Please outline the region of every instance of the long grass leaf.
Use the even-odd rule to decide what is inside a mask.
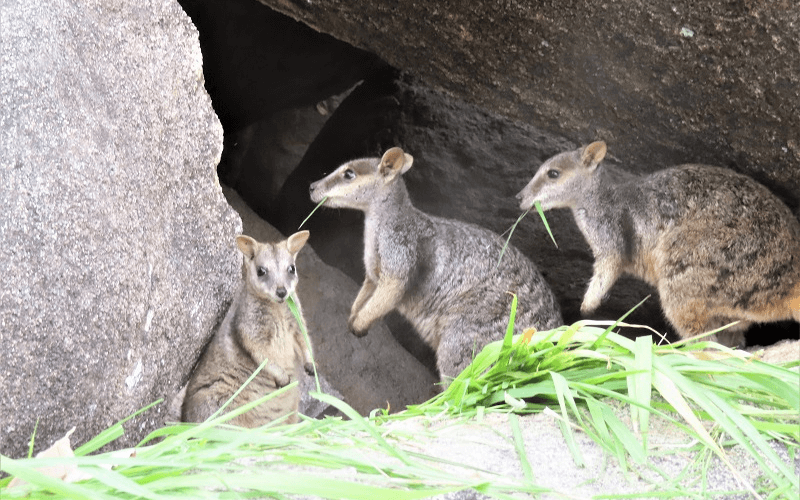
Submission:
[[[634,428],[642,436],[643,450],[647,450],[647,441],[649,418],[650,413],[642,408],[650,407],[652,384],[652,360],[653,354],[652,338],[648,336],[636,337],[634,355],[634,370],[637,372],[629,377],[629,395],[639,402],[641,406],[631,405],[631,416]]]
[[[558,248],[557,243],[552,233],[548,223],[544,214],[544,212],[539,201],[535,201],[534,205],[548,233],[556,248]]]
[[[500,369],[507,367],[510,361],[511,353],[512,340],[515,324],[515,319],[517,308],[517,295],[513,293],[508,292],[512,297],[510,309],[509,319],[503,341],[498,361]]]
[[[316,392],[322,392],[319,380],[312,344],[301,312],[293,295],[290,295],[286,301],[287,305],[299,326],[304,337],[305,342],[310,354],[313,368],[316,388]]]
[[[350,419],[359,424],[362,429],[366,431],[390,454],[401,460],[407,465],[412,463],[411,459],[401,450],[390,445],[377,431],[374,426],[360,415],[351,407],[344,402],[334,397],[321,393],[309,393],[312,397],[337,408]]]
[[[529,211],[531,209],[528,209],[520,215],[513,225],[508,230],[509,234],[502,248],[495,266],[495,270],[498,267],[510,243],[511,238],[516,228],[521,221]]]
[[[526,478],[532,485],[535,481],[532,469],[525,450],[525,446],[517,415],[511,412],[508,416],[514,442],[515,448],[519,457],[521,467]]]
[[[308,215],[301,223],[298,227],[298,230],[302,228],[302,227],[310,218],[313,214],[319,207],[323,205],[328,198],[326,195],[312,210]]]
[[[79,456],[86,455],[119,438],[124,434],[123,424],[133,418],[147,411],[157,405],[164,401],[160,399],[140,409],[112,425],[90,440],[75,450],[74,455]]]
[[[573,408],[576,415],[580,418],[578,413],[568,385],[566,379],[555,371],[550,373],[553,380],[563,420],[559,420],[559,425],[561,429],[576,466],[581,467],[585,467],[585,462],[575,440],[574,434],[570,426],[567,425],[569,418],[567,411],[567,405],[566,401],[569,401],[569,405]]]
[[[70,483],[43,473],[35,469],[40,466],[35,467],[24,465],[17,461],[5,456],[0,455],[0,470],[47,491],[65,498],[70,498],[83,500],[104,499],[108,499],[112,498],[94,489],[90,489],[82,485],[75,483]],[[7,488],[4,493],[9,493],[14,489]],[[25,486],[17,486],[22,490]],[[62,462],[67,462],[63,458]]]

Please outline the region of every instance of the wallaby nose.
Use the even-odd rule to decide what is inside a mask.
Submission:
[[[285,298],[287,294],[287,289],[286,291],[285,287],[280,287],[276,289],[276,296],[281,299],[283,299]]]

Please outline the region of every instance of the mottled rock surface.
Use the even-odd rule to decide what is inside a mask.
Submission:
[[[317,30],[374,53],[393,66],[417,75],[425,84],[488,110],[565,136],[578,144],[601,138],[609,143],[611,153],[636,169],[646,170],[686,162],[713,163],[749,174],[784,196],[794,208],[800,204],[800,61],[796,54],[800,35],[800,4],[787,0],[767,1],[685,0],[657,3],[642,0],[594,2],[578,0],[552,2],[482,1],[465,4],[457,0],[380,2],[333,0],[298,2],[287,0],[259,0]]]
[[[224,312],[238,281],[240,261],[231,241],[242,225],[237,215],[225,202],[214,171],[222,146],[222,131],[205,90],[197,32],[178,4],[169,0],[122,2],[61,0],[46,4],[5,0],[0,13],[3,49],[0,70],[0,272],[3,277],[0,308],[0,454],[23,456],[38,418],[36,442],[46,445],[76,425],[73,443],[78,446],[112,424],[161,397],[169,400],[188,376],[195,359]],[[117,445],[132,445],[164,421],[167,403],[126,424],[126,435]]]

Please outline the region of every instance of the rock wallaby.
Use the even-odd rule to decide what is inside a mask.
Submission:
[[[734,321],[741,322],[718,335],[719,342],[735,348],[744,344],[744,333],[750,324],[793,319],[800,322],[800,223],[783,203],[762,185],[747,177],[722,168],[702,165],[682,165],[639,177],[600,163],[608,150],[604,142],[595,142],[578,150],[562,153],[547,160],[517,197],[523,211],[539,201],[543,209],[569,208],[595,256],[594,272],[580,309],[585,316],[595,310],[621,274],[626,273],[642,279],[657,288],[665,316],[683,338],[706,332]]]
[[[327,196],[324,206],[356,209],[365,212],[364,247],[365,281],[352,306],[349,321],[350,330],[358,337],[365,335],[372,324],[394,309],[406,317],[436,353],[438,371],[444,381],[454,377],[470,363],[474,355],[489,342],[502,338],[509,320],[511,291],[518,296],[517,325],[545,330],[561,325],[562,321],[555,297],[535,265],[514,247],[509,246],[501,262],[497,264],[504,242],[497,234],[473,224],[431,216],[413,207],[402,176],[412,167],[413,158],[398,147],[387,150],[382,158],[364,158],[345,163],[328,176],[312,184],[310,188],[311,199],[317,203]]]
[[[182,410],[182,421],[202,422],[216,411],[238,390],[264,360],[269,360],[264,368],[237,397],[226,410],[235,408],[259,398],[300,378],[301,370],[312,371],[311,354],[298,323],[285,302],[295,289],[298,279],[294,258],[309,238],[309,231],[301,231],[278,243],[261,243],[248,236],[237,236],[236,243],[243,256],[243,282],[220,327],[202,355],[188,384]],[[296,387],[227,422],[246,427],[256,427],[286,415],[288,422],[296,422],[300,391]]]

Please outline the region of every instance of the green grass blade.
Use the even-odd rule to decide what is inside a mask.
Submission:
[[[532,485],[535,480],[531,466],[527,456],[521,430],[519,424],[517,415],[511,412],[508,416],[515,447],[520,461],[521,467],[526,478]]]
[[[90,489],[80,484],[66,482],[58,478],[50,476],[36,470],[35,466],[24,465],[18,461],[12,459],[6,456],[0,455],[0,470],[18,478],[62,498],[69,498],[82,500],[105,499],[109,499],[113,498],[99,492],[95,489]],[[15,490],[6,488],[2,495],[9,494]],[[26,460],[25,463],[36,463],[35,459],[31,461]],[[69,459],[64,459],[63,462],[67,463]],[[26,488],[23,486],[17,486],[21,489]]]
[[[642,436],[643,450],[647,450],[647,439],[650,413],[642,408],[650,407],[652,391],[652,367],[653,351],[652,338],[648,336],[636,337],[634,355],[634,369],[636,373],[628,377],[628,391],[630,396],[639,402],[641,406],[631,405],[631,416],[634,428]]]
[[[310,393],[311,396],[338,409],[349,418],[358,424],[362,429],[366,431],[390,454],[401,460],[407,465],[412,463],[411,459],[401,450],[392,446],[380,435],[372,424],[366,420],[351,407],[344,402],[334,397],[321,393]]]
[[[509,320],[504,337],[498,361],[500,369],[502,369],[508,366],[512,353],[512,340],[515,324],[515,318],[517,309],[518,299],[516,294],[508,292],[512,297],[512,300],[510,309]]]
[[[312,210],[309,214],[301,223],[298,227],[298,230],[302,228],[302,227],[310,218],[313,214],[319,207],[323,205],[328,198],[326,195]]]
[[[567,382],[565,378],[556,372],[551,372],[550,374],[553,380],[561,412],[562,418],[558,422],[571,453],[576,466],[581,467],[585,467],[585,462],[575,440],[574,434],[571,428],[567,423],[570,421],[567,411],[567,405],[566,401],[568,401],[574,412],[579,416]]]
[[[296,301],[293,295],[290,295],[287,300],[287,305],[298,324],[304,337],[304,339],[311,355],[311,360],[314,372],[315,383],[317,392],[322,392],[319,380],[316,364],[314,357],[313,347],[302,316]]]
[[[31,435],[29,442],[28,458],[31,458],[33,456],[33,452],[35,444],[35,439],[36,433],[38,428],[39,418],[37,417],[32,434]]]
[[[122,425],[129,420],[143,413],[161,403],[164,399],[159,399],[117,422],[106,429],[86,443],[73,451],[76,456],[82,456],[91,453],[124,435],[124,430]]]
[[[509,234],[502,248],[496,264],[495,269],[498,267],[506,251],[508,246],[510,245],[510,241],[515,230],[518,225],[525,216],[529,212],[530,208],[520,215],[513,225],[509,228],[508,232]]]
[[[534,205],[541,219],[542,220],[547,231],[556,248],[558,248],[557,243],[552,233],[543,211],[541,207],[541,203],[537,200]]]

